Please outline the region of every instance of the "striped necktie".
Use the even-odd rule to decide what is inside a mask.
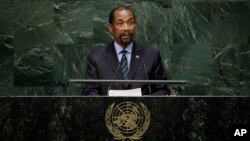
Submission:
[[[122,55],[121,62],[120,62],[123,75],[124,79],[126,79],[127,81],[128,77],[128,71],[129,73],[128,66],[128,62],[126,56],[127,51],[125,49],[121,51]]]

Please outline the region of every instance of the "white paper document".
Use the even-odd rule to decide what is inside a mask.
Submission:
[[[136,96],[142,96],[141,88],[134,88],[136,89],[122,90],[109,90],[109,96],[118,96],[129,97],[133,96],[131,97]]]

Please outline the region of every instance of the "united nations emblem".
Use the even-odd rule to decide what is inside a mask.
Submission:
[[[106,111],[105,119],[107,128],[108,128],[109,132],[113,135],[115,140],[123,140],[121,141],[129,140],[134,141],[132,140],[137,140],[141,139],[143,135],[146,131],[148,128],[150,124],[150,113],[147,108],[143,103],[140,103],[140,105],[138,105],[132,102],[123,102],[117,105],[114,102]]]

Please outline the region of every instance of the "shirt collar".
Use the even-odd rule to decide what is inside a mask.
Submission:
[[[123,49],[118,43],[114,41],[114,46],[117,54],[121,54],[120,53]],[[130,53],[131,55],[132,52],[133,42],[132,42],[124,49],[128,52],[126,53]]]

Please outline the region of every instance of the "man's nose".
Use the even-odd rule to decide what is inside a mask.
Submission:
[[[129,28],[128,24],[126,23],[124,23],[123,28],[123,30],[128,30]]]

